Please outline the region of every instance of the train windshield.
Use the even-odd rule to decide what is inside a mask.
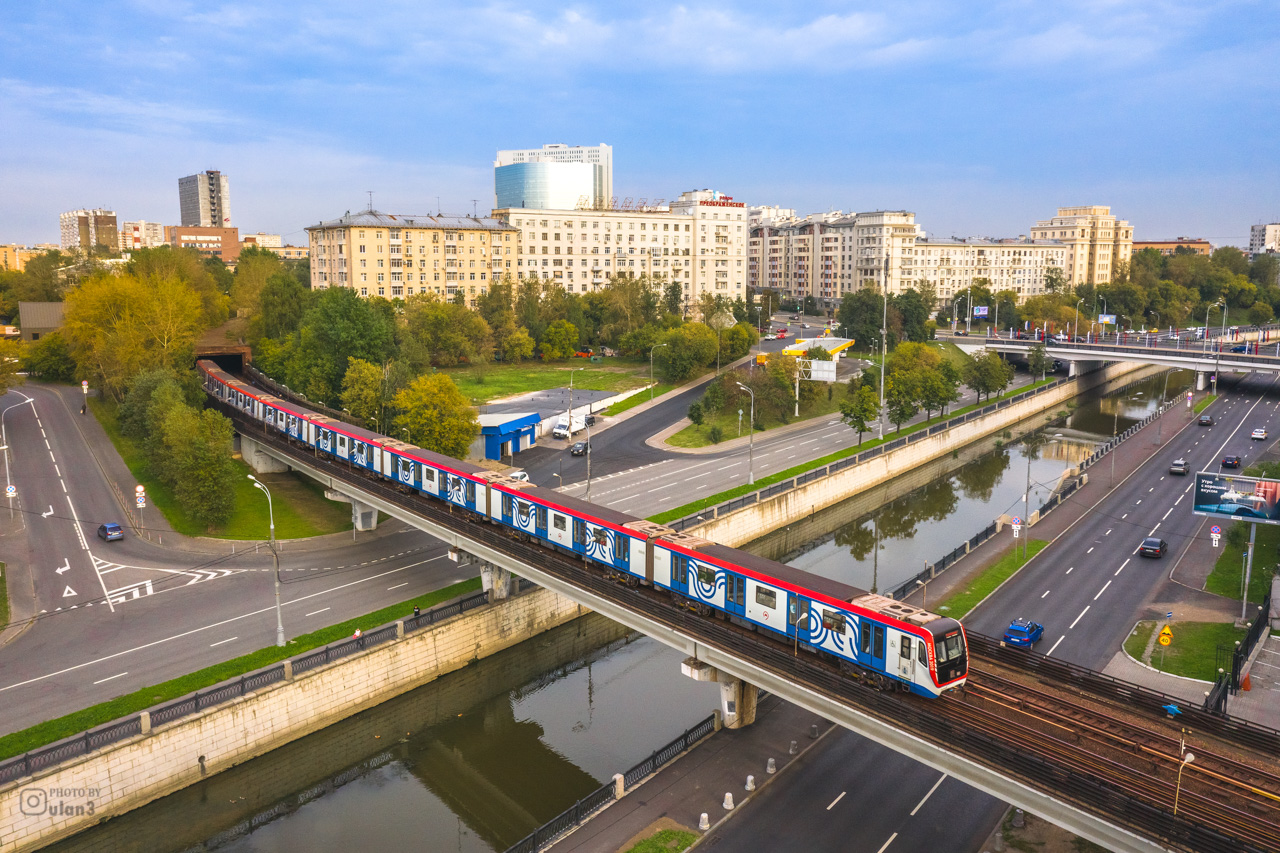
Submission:
[[[962,636],[960,631],[953,631],[940,639],[936,640],[935,646],[937,663],[940,665],[961,658],[964,653],[964,645]]]

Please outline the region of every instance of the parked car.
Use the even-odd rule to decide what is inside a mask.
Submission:
[[[529,482],[529,475],[523,470],[508,472],[508,476],[512,479],[521,482]]]
[[[1189,472],[1189,465],[1186,459],[1180,458],[1173,461],[1170,466],[1170,474],[1187,475]]]
[[[1044,629],[1041,624],[1027,619],[1020,618],[1012,621],[1003,636],[1004,641],[1012,645],[1031,647],[1042,638]]]
[[[1266,440],[1268,437],[1268,431],[1264,428],[1257,428],[1252,431],[1251,436],[1251,440]]]
[[[1147,537],[1143,541],[1138,550],[1140,556],[1155,558],[1161,558],[1167,550],[1168,546],[1166,541],[1158,537]]]
[[[1199,418],[1198,422],[1200,426],[1211,426],[1214,424],[1214,420],[1212,416],[1208,414],[1202,414]]]
[[[1242,461],[1240,455],[1227,454],[1229,455],[1224,455],[1221,461],[1221,467],[1226,468],[1239,468]]]
[[[571,450],[570,448],[571,455],[578,456],[584,455],[589,452],[590,447],[589,442],[582,440],[584,441],[579,441],[572,445]]]
[[[593,414],[588,414],[584,417],[584,421],[587,426],[596,426],[596,416]]]
[[[96,534],[102,539],[108,541],[120,540],[123,539],[123,528],[119,523],[111,522],[100,524]]]
[[[787,330],[783,329],[778,331],[775,337],[778,340],[782,340],[787,338]]]

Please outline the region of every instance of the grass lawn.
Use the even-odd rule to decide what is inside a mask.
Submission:
[[[946,598],[932,608],[933,612],[959,619],[963,617],[1024,565],[1026,561],[1040,552],[1049,543],[1044,540],[1032,540],[1027,545],[1027,558],[1022,557],[1021,541],[1016,539],[1017,549],[1011,548],[993,565],[986,570],[966,587]]]
[[[633,395],[624,400],[613,404],[605,410],[603,414],[610,417],[618,415],[640,404],[649,402],[651,398],[655,399],[660,396],[673,390],[678,386],[673,383],[657,383],[652,390],[652,395],[648,390]]]
[[[69,736],[119,718],[134,714],[158,703],[177,698],[301,653],[351,636],[357,628],[367,631],[411,614],[415,604],[425,610],[438,604],[481,589],[480,578],[474,578],[390,607],[289,640],[284,648],[273,646],[170,680],[11,734],[0,737],[0,759],[24,753]]]
[[[744,484],[649,517],[650,521],[661,524],[678,519],[739,496],[757,491],[773,484],[859,453],[925,428],[941,420],[945,420],[985,406],[999,400],[1054,381],[1050,378],[1012,391],[984,402],[952,410],[945,416],[938,416],[930,421],[904,427],[901,432],[889,432],[884,440],[869,438],[858,445],[840,450],[814,460],[806,462],[756,480],[754,485]],[[736,437],[736,409],[734,415],[735,430],[732,436]]]
[[[1280,526],[1258,524],[1248,600],[1259,605],[1270,588],[1276,555],[1280,552]],[[1207,579],[1205,588],[1209,592],[1239,601],[1243,582],[1242,556],[1247,548],[1233,545],[1224,537],[1220,555]]]
[[[7,565],[0,561],[0,630],[8,626],[10,614],[7,592]]]
[[[1143,660],[1147,665],[1169,674],[1209,681],[1215,680],[1217,673],[1217,650],[1219,646],[1228,649],[1234,648],[1235,642],[1243,639],[1246,632],[1229,623],[1219,623],[1175,622],[1170,625],[1172,640],[1168,647],[1163,647],[1158,644],[1153,649],[1150,660]],[[1125,649],[1136,659],[1141,660],[1147,639],[1156,624],[1152,622],[1141,622],[1138,629],[1145,632],[1142,644],[1135,652],[1131,649],[1130,641],[1126,641]]]
[[[1136,660],[1142,661],[1148,643],[1156,625],[1155,621],[1140,621],[1135,627],[1124,643],[1124,648],[1127,654]]]
[[[496,364],[442,369],[438,372],[450,377],[464,394],[476,405],[525,393],[569,386],[571,368],[583,368],[572,373],[574,387],[589,390],[620,392],[648,385],[648,362],[611,356],[600,363],[579,358],[558,362],[531,361],[518,364]]]
[[[667,829],[661,831],[630,848],[626,853],[679,853],[689,847],[697,838],[696,834],[687,831]]]
[[[690,425],[665,440],[673,446],[690,448],[707,446],[713,443],[710,433],[713,427],[719,427],[722,433],[722,441],[739,437],[738,430],[739,418],[736,407],[727,407],[715,415],[705,419],[702,425]],[[826,394],[820,392],[817,399],[810,404],[802,406],[799,418],[792,417],[785,422],[768,415],[762,415],[760,419],[764,427],[763,432],[790,423],[839,413],[839,406],[845,398],[848,387],[847,382],[832,383],[832,398],[828,400]],[[750,411],[745,405],[742,420],[743,436],[749,428]]]
[[[1217,399],[1217,396],[1213,394],[1208,394],[1199,401],[1195,403],[1193,410],[1194,414],[1199,414]]]
[[[147,472],[142,449],[133,441],[120,433],[114,404],[92,396],[89,406],[137,481],[147,489],[148,506],[143,512],[143,523],[159,509],[175,531],[185,535],[232,539],[267,540],[269,526],[266,499],[246,477],[253,471],[241,460],[234,460],[237,474],[233,481],[235,490],[235,512],[223,527],[210,530],[202,520],[191,517],[180,507],[171,490]],[[260,479],[271,491],[275,516],[277,539],[298,539],[348,530],[352,527],[350,505],[325,499],[320,484],[293,473],[261,475]]]

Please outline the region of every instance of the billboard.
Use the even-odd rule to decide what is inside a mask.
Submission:
[[[1116,325],[1116,315],[1108,314],[1098,314],[1098,323],[1105,325],[1107,324]]]
[[[973,306],[973,318],[984,318],[988,316],[988,306]]]
[[[1280,481],[1220,473],[1200,472],[1195,475],[1194,499],[1191,512],[1196,515],[1228,518],[1266,524],[1280,525]]]

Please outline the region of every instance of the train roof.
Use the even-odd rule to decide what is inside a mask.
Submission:
[[[548,504],[557,505],[575,514],[592,517],[619,527],[641,520],[628,514],[570,496],[554,489],[536,486],[528,489],[523,489],[518,493],[527,495]]]
[[[805,588],[842,601],[848,602],[868,594],[865,590],[737,549],[719,544],[711,544],[698,549],[698,553],[775,578],[782,582]]]

